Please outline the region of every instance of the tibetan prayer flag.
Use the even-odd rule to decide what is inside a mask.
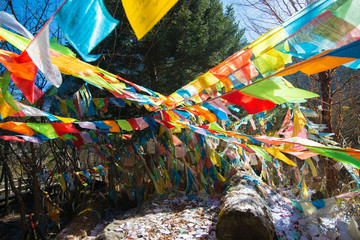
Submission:
[[[133,131],[133,128],[132,128],[130,123],[126,120],[116,120],[116,121],[120,127],[122,129],[128,131]]]
[[[15,109],[11,106],[9,105],[7,101],[6,102],[3,95],[0,91],[0,114],[2,119],[3,119],[14,114],[17,114],[19,111],[19,109]]]
[[[15,132],[26,135],[31,136],[34,134],[34,133],[31,128],[28,127],[25,123],[21,122],[16,122],[8,121],[10,122],[0,123],[0,128]]]
[[[94,130],[96,129],[96,125],[94,123],[90,122],[76,122],[76,124],[77,124],[82,128],[86,129],[90,129]]]
[[[86,62],[94,61],[101,55],[88,55],[104,38],[112,32],[118,23],[118,21],[111,16],[105,7],[103,0],[67,0],[64,4],[58,11],[54,18],[64,34],[66,38]]]
[[[271,156],[267,154],[265,150],[263,148],[252,145],[248,145],[248,147],[254,151],[266,160],[270,162],[272,162]]]
[[[42,143],[42,141],[38,138],[33,136],[21,135],[17,135],[17,136],[22,138],[23,139],[28,142],[38,143]]]
[[[250,47],[255,55],[253,62],[258,71],[265,77],[270,75],[274,73],[279,70],[284,69],[285,65],[292,62],[292,56],[289,54],[283,53],[273,48],[276,45],[285,39],[288,35],[285,29],[279,26],[271,31],[273,34],[266,34],[262,36],[257,40],[256,44],[252,44]],[[285,47],[286,50],[290,50],[288,44],[286,44]]]
[[[0,49],[0,62],[8,69],[10,73],[10,77],[15,84],[28,100],[32,104],[42,95],[42,91],[35,87],[35,79],[37,72],[37,67],[29,56],[26,51],[20,55]]]
[[[305,126],[307,122],[304,116],[300,110],[299,109],[295,109],[294,114],[294,121],[292,137],[295,137],[299,135],[299,134]]]
[[[22,25],[18,22],[14,16],[7,13],[3,11],[0,11],[0,25],[4,25],[26,37],[32,39],[34,38],[32,34]]]
[[[104,120],[103,123],[111,127],[109,130],[111,132],[121,132],[121,131],[118,124],[114,121],[110,120]]]
[[[173,7],[178,0],[122,0],[123,6],[128,19],[136,35],[139,40],[149,32],[154,25]]]
[[[341,149],[320,148],[316,147],[313,147],[305,146],[312,151],[320,154],[320,155],[328,157],[340,162],[346,163],[358,169],[360,169],[360,161],[357,159],[349,155],[345,152],[341,151]]]
[[[288,164],[293,166],[297,166],[294,162],[289,159],[283,154],[281,153],[279,149],[275,148],[265,148],[266,151],[273,156],[278,159],[283,161]]]
[[[276,104],[270,101],[257,98],[243,93],[239,91],[234,91],[221,97],[221,98],[226,100],[230,103],[235,104],[242,106],[245,110],[247,112],[250,114],[253,114],[261,112],[272,109],[276,106]]]
[[[5,106],[8,106],[13,109],[14,112],[16,112],[20,111],[16,103],[16,101],[9,91],[8,90],[10,75],[9,71],[6,71],[2,78],[1,76],[0,79],[0,86],[2,93],[2,97],[0,97],[1,100],[0,101],[3,102],[6,101]],[[1,112],[1,117],[4,118],[6,117],[4,113],[5,112]],[[0,105],[4,105],[2,103]],[[9,116],[8,114],[7,116]]]
[[[26,123],[26,125],[27,125],[34,130],[50,139],[54,139],[59,137],[59,136],[56,132],[54,128],[51,124],[43,123]]]
[[[140,126],[138,124],[136,119],[127,119],[127,120],[131,126],[132,129],[135,130],[140,130]]]
[[[337,49],[333,50],[332,51],[328,50],[313,57],[309,59],[293,65],[289,66],[278,73],[274,76],[284,76],[296,73],[296,72],[301,71],[308,75],[314,74],[320,72],[333,68],[337,67],[343,64],[351,62],[360,58],[360,39],[354,42]]]
[[[211,122],[209,125],[209,128],[208,129],[210,130],[218,131],[222,132],[220,131],[225,131],[225,129],[224,129],[215,122]]]
[[[289,150],[283,150],[282,148],[281,152],[282,152],[293,155],[302,160],[306,160],[308,158],[319,155],[320,154],[313,152],[309,151],[305,151]]]
[[[198,116],[204,117],[205,119],[211,123],[211,122],[215,122],[217,119],[215,115],[208,110],[204,108],[197,105],[193,105],[192,107],[191,105],[191,109],[187,109],[191,112]]]
[[[0,27],[0,37],[1,37],[13,45],[21,51],[25,50],[25,49],[31,41],[30,39],[20,36],[14,33],[4,29]]]
[[[57,87],[61,86],[62,80],[61,74],[57,66],[51,63],[50,51],[49,34],[49,24],[46,24],[31,42],[26,49],[26,51],[32,60],[35,64],[44,74],[46,79],[52,84]]]
[[[6,141],[15,141],[20,142],[24,142],[26,141],[18,137],[14,136],[0,136],[0,138]]]
[[[79,133],[79,130],[76,129],[72,123],[51,123],[51,124],[54,128],[57,134],[60,136],[70,133]]]
[[[268,100],[277,104],[281,104],[287,102],[300,99],[311,98],[318,97],[318,95],[314,93],[304,90],[296,88],[289,86],[284,82],[282,78],[269,78],[271,79],[261,80],[245,87],[239,90],[243,93],[264,100]]]

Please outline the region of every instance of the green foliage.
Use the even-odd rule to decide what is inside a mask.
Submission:
[[[128,22],[121,5],[117,2],[111,1],[105,1],[108,9],[120,22],[115,32],[102,44],[104,56],[98,64],[102,67],[125,78],[143,86],[148,87],[163,94],[169,94],[191,81],[239,50],[245,43],[243,36],[244,30],[240,30],[235,20],[233,8],[228,7],[224,13],[220,0],[180,0],[160,22],[142,39],[138,42]]]

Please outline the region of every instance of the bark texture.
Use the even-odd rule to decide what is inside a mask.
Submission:
[[[243,239],[241,240],[252,239],[273,239],[275,234],[275,230],[270,212],[260,189],[253,181],[247,179],[246,174],[242,172],[239,172],[233,176],[226,192],[223,197],[222,202],[221,211],[219,215],[216,230],[217,239],[222,240]]]
[[[331,90],[332,70],[322,72],[318,73],[318,77],[317,80],[320,84],[321,89],[322,105],[321,120],[322,124],[325,124],[327,128],[324,132],[332,133],[331,114],[332,101],[331,96]],[[329,196],[333,196],[337,186],[337,172],[333,166],[336,162],[332,159],[327,158],[325,157],[321,157],[322,161],[324,162],[326,175],[326,189]]]

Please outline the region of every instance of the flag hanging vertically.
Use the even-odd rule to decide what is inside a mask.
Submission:
[[[138,39],[141,39],[146,33],[150,31],[153,26],[172,8],[178,0],[122,0],[122,2],[125,12],[130,23]]]

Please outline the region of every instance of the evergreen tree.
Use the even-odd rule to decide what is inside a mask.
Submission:
[[[234,12],[231,6],[224,11],[220,0],[180,0],[158,24],[141,40],[137,40],[125,15],[121,3],[107,0],[105,5],[115,18],[120,20],[118,27],[97,50],[104,54],[102,59],[98,62],[99,66],[138,84],[159,92],[163,94],[169,94],[191,81],[242,48],[246,42],[243,36],[244,30],[240,30],[238,25],[235,21]]]

